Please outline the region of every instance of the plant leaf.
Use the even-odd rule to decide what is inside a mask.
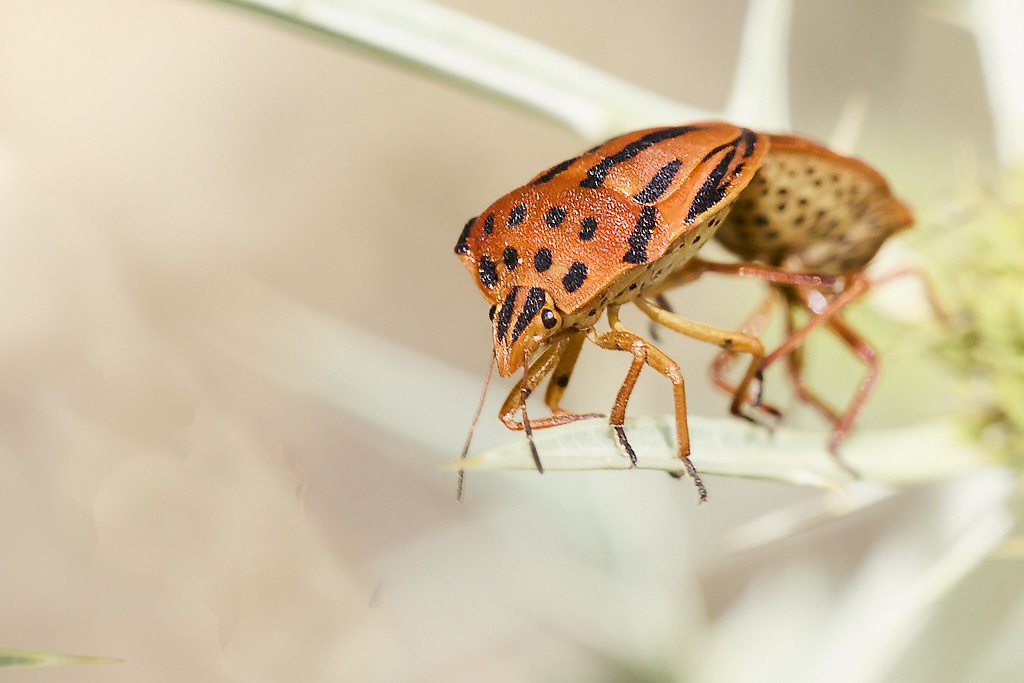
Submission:
[[[561,123],[589,139],[597,139],[644,126],[704,118],[718,114],[673,101],[616,78],[546,46],[470,16],[423,0],[222,0],[309,29],[381,57],[525,107]]]
[[[693,462],[702,473],[772,480],[793,484],[830,488],[841,487],[856,479],[824,449],[824,433],[779,429],[771,433],[760,427],[729,419],[692,416],[688,418]],[[867,480],[894,485],[925,483],[955,476],[989,464],[977,449],[957,438],[954,427],[942,421],[897,429],[864,431],[849,438],[843,445],[843,462]],[[631,469],[606,420],[594,419],[534,432],[534,440],[546,470]],[[674,416],[655,416],[626,419],[625,429],[638,458],[636,467],[681,473],[685,470],[676,455]],[[525,437],[460,460],[444,464],[445,469],[486,470],[533,470],[534,466]]]
[[[102,657],[60,654],[35,650],[5,647],[0,647],[0,671],[58,667],[90,664],[119,663],[124,660]]]

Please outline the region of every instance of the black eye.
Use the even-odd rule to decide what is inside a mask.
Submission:
[[[489,318],[492,322],[493,321],[496,311],[497,305],[496,307],[496,304],[490,307],[489,314]]]
[[[552,329],[557,323],[557,317],[551,309],[544,308],[541,313],[541,319],[542,323],[546,329]]]

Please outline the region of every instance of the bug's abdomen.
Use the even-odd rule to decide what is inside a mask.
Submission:
[[[716,235],[720,243],[743,259],[764,262],[776,266],[785,264],[814,272],[837,274],[863,269],[889,235],[912,224],[912,214],[891,192],[885,180],[875,171],[860,161],[839,155],[809,141],[791,136],[771,136],[771,148],[757,174],[736,200],[728,217],[723,222]]]

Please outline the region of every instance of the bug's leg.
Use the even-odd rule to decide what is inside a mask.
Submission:
[[[557,365],[568,347],[576,336],[583,337],[582,333],[560,340],[547,349],[530,367],[509,393],[500,409],[500,418],[509,430],[524,430],[524,423],[516,419],[516,413],[521,412],[522,403]],[[578,414],[562,411],[553,415],[530,421],[530,426],[537,429],[551,427],[597,416],[592,414]]]
[[[870,283],[862,273],[850,277],[847,287],[837,296],[830,300],[824,308],[819,309],[810,302],[806,292],[802,297],[804,304],[813,315],[805,325],[785,340],[781,345],[766,356],[761,363],[761,370],[763,370],[784,356],[789,354],[802,344],[811,331],[833,319],[843,308],[861,296],[868,290]]]
[[[564,410],[560,407],[560,402],[568,385],[586,336],[582,333],[578,333],[569,338],[560,358],[554,368],[545,393],[545,402],[553,415],[570,414]]]
[[[837,412],[807,386],[803,381],[803,369],[804,365],[803,346],[799,346],[786,356],[787,370],[794,392],[799,400],[815,409],[827,420],[834,425],[838,422],[839,416]],[[793,300],[788,300],[786,308],[786,332],[787,338],[796,333],[797,329]]]
[[[829,322],[829,327],[848,345],[855,355],[865,363],[867,370],[849,403],[835,422],[828,445],[829,452],[838,459],[838,448],[847,435],[860,411],[876,384],[879,374],[879,365],[876,350],[838,315]]]
[[[644,313],[661,324],[682,334],[717,345],[721,348],[739,353],[747,353],[751,355],[751,361],[745,374],[735,391],[730,409],[733,414],[753,422],[758,422],[742,410],[750,385],[760,374],[764,352],[763,344],[755,337],[738,331],[730,331],[686,319],[658,308],[642,298],[638,298],[634,302]]]
[[[634,464],[636,458],[622,428],[627,404],[643,365],[647,364],[666,377],[672,383],[679,450],[677,454],[697,488],[701,503],[707,499],[707,492],[697,471],[689,458],[690,448],[686,409],[685,389],[682,375],[677,364],[662,351],[626,328],[618,320],[616,307],[609,307],[609,321],[612,325],[612,330],[602,334],[592,333],[591,338],[597,345],[607,349],[629,351],[633,356],[633,361],[616,398],[609,421]]]
[[[659,308],[672,312],[671,304],[663,292],[652,295],[652,299]],[[651,339],[656,342],[660,342],[659,326],[653,320],[649,322],[649,331]]]
[[[766,296],[739,329],[745,334],[756,336],[761,332],[780,300],[780,294],[777,288],[771,287]],[[710,372],[713,384],[734,397],[738,388],[725,378],[725,373],[732,367],[738,358],[738,354],[729,348],[721,352],[713,361]],[[752,405],[774,416],[780,416],[779,411],[761,401],[761,388],[759,385],[758,394],[753,401]]]
[[[796,287],[808,287],[821,290],[837,289],[842,285],[844,280],[843,276],[792,271],[787,269],[757,264],[743,263],[724,263],[703,261],[701,265],[701,273],[706,272],[750,278],[759,279],[775,284]]]

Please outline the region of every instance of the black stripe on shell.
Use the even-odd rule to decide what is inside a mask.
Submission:
[[[531,184],[535,185],[545,183],[550,181],[558,175],[568,169],[579,157],[573,157],[562,162],[552,167],[535,179]]]
[[[690,206],[685,222],[690,223],[698,216],[715,206],[724,196],[730,185],[729,181],[726,177],[736,153],[741,138],[738,138],[731,143],[731,148],[722,158],[705,180]],[[709,157],[727,147],[726,146],[713,150]]]
[[[643,206],[635,227],[628,240],[631,249],[622,257],[624,262],[636,264],[648,262],[647,247],[657,221],[657,209],[652,206]]]
[[[468,238],[471,233],[471,229],[477,218],[475,217],[468,220],[463,229],[458,240],[454,250],[456,254],[460,255],[469,253]]]
[[[498,281],[497,271],[495,262],[485,255],[480,258],[478,267],[478,271],[481,282],[486,287],[490,288],[496,285]]]
[[[519,287],[513,287],[502,303],[496,325],[497,338],[503,341],[507,335],[512,316],[514,312],[514,305]]]
[[[675,159],[665,165],[657,172],[643,189],[633,196],[634,201],[643,204],[652,204],[657,202],[666,191],[675,177],[682,164],[681,160]]]
[[[683,126],[657,130],[641,137],[628,144],[621,150],[604,158],[587,170],[586,176],[580,183],[581,187],[593,189],[601,187],[612,168],[633,158],[648,148],[663,141],[682,136],[699,129],[695,126]]]
[[[543,306],[546,300],[545,292],[543,289],[534,287],[530,289],[527,295],[521,312],[517,319],[512,332],[511,341],[515,342],[527,327]]]

